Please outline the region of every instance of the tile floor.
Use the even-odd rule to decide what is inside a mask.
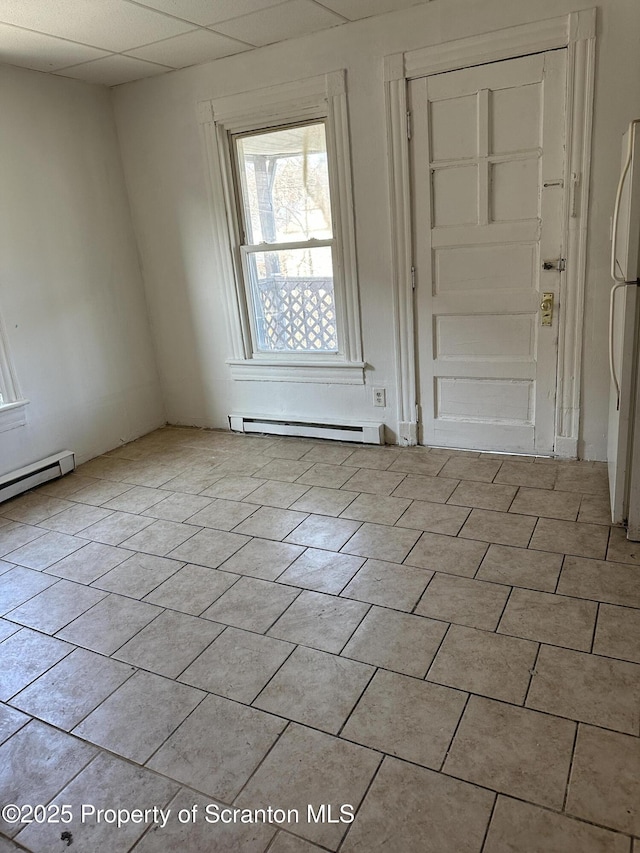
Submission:
[[[72,823],[0,822],[0,850],[63,851],[71,838],[74,852],[305,853],[322,850],[364,853],[640,853],[640,548],[608,524],[606,469],[602,464],[557,462],[414,448],[377,448],[166,427],[79,467],[76,472],[0,506],[0,801],[46,806],[49,818],[71,806]],[[165,828],[131,819],[119,828],[82,810],[82,804],[100,809],[172,809]],[[241,808],[246,822],[211,822],[222,806]],[[255,809],[284,809],[265,824]]]

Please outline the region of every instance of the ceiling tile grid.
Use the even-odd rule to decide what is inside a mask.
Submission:
[[[282,4],[285,0],[212,0],[170,0],[131,0],[143,6],[167,13],[202,26],[208,27],[227,20],[240,17]]]
[[[255,46],[262,46],[291,38],[295,38],[344,23],[344,18],[314,2],[314,0],[287,0],[277,6],[217,24],[216,31],[238,38],[243,38]]]
[[[306,35],[357,20],[425,3],[430,0],[0,0],[0,62],[111,86],[232,55],[258,47]]]
[[[251,46],[209,30],[199,29],[185,34],[144,46],[127,52],[131,56],[144,60],[158,63],[176,69],[213,60],[251,49]]]
[[[77,43],[63,40],[52,36],[2,23],[0,23],[0,61],[40,71],[54,71],[69,65],[83,62],[109,55],[107,51]]]

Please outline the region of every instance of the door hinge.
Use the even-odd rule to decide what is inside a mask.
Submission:
[[[416,277],[415,272],[416,274],[415,268],[413,265],[411,268],[411,282],[412,290],[415,290],[416,286]]]
[[[577,218],[578,216],[581,177],[579,173],[575,172],[571,174],[571,182],[570,180],[571,191],[570,214],[571,218]]]
[[[411,140],[412,136],[411,111],[407,111],[406,115],[407,129],[407,136],[408,140]]]

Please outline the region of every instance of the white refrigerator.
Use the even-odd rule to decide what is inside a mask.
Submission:
[[[628,538],[640,542],[640,370],[638,365],[640,354],[640,299],[637,294],[640,281],[640,119],[633,120],[623,137],[622,165],[612,221],[612,239],[610,272],[612,280],[609,331],[609,356],[611,379],[608,443],[608,459],[612,522],[626,524]]]

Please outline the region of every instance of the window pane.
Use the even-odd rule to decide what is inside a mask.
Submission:
[[[338,347],[331,247],[249,253],[246,257],[256,327],[258,352],[336,352]]]
[[[325,127],[323,123],[299,126],[237,138],[236,142],[243,197],[245,230],[248,244],[307,241],[311,239],[332,239],[332,230]]]

